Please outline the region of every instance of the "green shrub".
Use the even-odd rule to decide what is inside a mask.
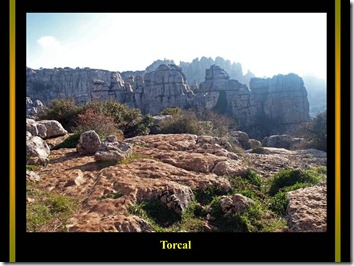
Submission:
[[[149,134],[153,121],[150,115],[143,116],[139,109],[133,109],[124,104],[122,104],[114,100],[110,99],[105,101],[94,101],[87,104],[84,108],[96,110],[96,112],[105,114],[107,117],[111,117],[116,125],[116,127],[123,131],[125,137],[128,138],[133,137],[139,135],[145,135]]]
[[[161,112],[160,115],[180,115],[182,111],[180,108],[167,108]]]
[[[232,117],[222,114],[215,112],[215,111],[204,108],[203,108],[199,110],[195,110],[195,113],[199,121],[206,121],[210,123],[212,127],[208,127],[204,129],[206,130],[205,134],[208,134],[219,137],[223,137],[228,138],[229,132],[232,130],[236,130],[237,126],[236,120]],[[230,138],[229,143],[233,142],[230,140],[235,140],[235,138]]]
[[[147,218],[147,220],[151,220],[155,224],[161,227],[167,227],[181,220],[181,215],[177,214],[175,211],[170,209],[159,200],[155,199],[156,200],[145,201],[140,204],[130,208],[129,210],[132,214],[137,215],[143,218]]]
[[[270,183],[269,194],[273,196],[284,188],[292,186],[298,183],[303,183],[314,184],[312,185],[319,183],[321,180],[321,176],[318,175],[311,171],[300,169],[286,169],[281,171],[274,175],[274,176],[270,181]]]
[[[77,124],[78,115],[83,112],[82,107],[76,106],[74,99],[54,99],[49,105],[39,116],[39,120],[56,120],[61,123],[62,126],[69,131],[73,131]]]
[[[201,218],[199,217],[207,215],[203,211],[197,208],[196,207],[196,206],[200,206],[196,201],[192,201],[189,205],[186,210],[182,213],[181,221],[178,222],[178,225],[179,231],[194,232],[202,232],[206,231],[205,225],[205,221]]]
[[[287,198],[286,197],[286,192],[278,192],[271,201],[270,204],[270,209],[274,211],[276,213],[280,215],[284,216],[287,208],[288,202]]]
[[[199,190],[193,190],[196,201],[203,205],[207,205],[208,204],[212,201],[214,197],[218,196],[223,195],[226,193],[221,187],[217,186],[208,186],[204,188]]]
[[[250,198],[254,200],[260,199],[262,200],[267,196],[263,193],[262,184],[259,186],[252,184],[250,181],[243,177],[239,176],[226,176],[230,183],[232,188],[232,194],[234,194],[238,193]]]
[[[260,176],[253,170],[251,169],[247,169],[247,170],[243,176],[249,183],[254,185],[258,187],[260,187],[262,185],[262,181]]]
[[[321,150],[327,152],[327,111],[318,114],[308,122],[302,123],[288,131],[288,134],[298,137],[304,138],[307,141],[296,144],[296,149],[316,149]]]
[[[254,232],[262,229],[262,225],[261,221],[264,211],[262,206],[258,203],[255,205],[250,205],[244,213],[240,214],[236,213],[229,215],[225,217],[220,204],[220,196],[213,199],[210,205],[211,207],[211,216],[215,218],[211,223],[218,228],[218,231],[223,232]]]
[[[176,134],[187,133],[192,134],[201,135],[204,133],[202,125],[199,121],[194,113],[190,111],[183,111],[179,114],[173,115],[172,118],[166,119],[162,121],[161,120],[160,128],[160,132],[163,134]]]

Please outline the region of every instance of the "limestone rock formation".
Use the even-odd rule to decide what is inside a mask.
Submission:
[[[131,144],[119,141],[106,141],[102,143],[101,144],[98,150],[95,154],[95,160],[100,161],[119,161],[132,155],[133,149],[132,145]]]
[[[101,141],[99,135],[93,130],[88,130],[90,131],[83,132],[80,136],[80,137],[79,141],[77,145],[77,152],[82,155],[91,154],[95,154],[99,149],[101,145]]]
[[[35,172],[34,171],[26,170],[26,181],[33,182],[39,182],[41,179],[39,175]]]
[[[27,95],[33,99],[38,99],[45,104],[50,103],[52,99],[69,98],[77,99],[78,102],[86,102],[95,99],[106,99],[113,98],[123,102],[125,99],[125,89],[124,82],[119,72],[113,72],[104,70],[85,68],[84,69],[78,68],[74,69],[66,68],[42,69],[38,70],[27,68],[26,75],[26,89]]]
[[[186,75],[188,80],[193,84],[197,83],[198,84],[204,81],[205,75],[205,69],[209,68],[213,65],[218,65],[230,74],[230,78],[240,81],[240,82],[248,85],[250,78],[254,77],[254,74],[250,72],[244,74],[240,63],[232,63],[228,60],[221,57],[216,57],[215,59],[204,57],[194,59],[192,62],[180,62],[180,66],[183,70]]]
[[[245,129],[254,136],[262,136],[266,132],[260,132],[265,125],[274,128],[280,132],[291,125],[309,121],[309,104],[307,98],[307,92],[302,79],[297,75],[293,74],[283,75],[278,75],[268,79],[258,78],[251,78],[249,88],[235,80],[229,79],[229,75],[217,65],[212,65],[206,72],[206,80],[201,84],[197,94],[197,98],[201,105],[222,113],[231,113]]]
[[[27,79],[26,86],[27,96],[41,101],[46,104],[54,99],[67,98],[75,98],[78,103],[83,103],[94,100],[107,99],[114,99],[131,107],[138,108],[145,114],[149,113],[155,115],[169,107],[185,108],[189,107],[210,109],[223,114],[228,114],[234,117],[242,129],[248,133],[250,137],[260,140],[264,137],[275,134],[282,134],[293,125],[309,121],[309,106],[306,89],[303,80],[297,74],[277,75],[271,78],[251,78],[249,86],[229,77],[232,76],[215,63],[205,70],[205,80],[199,84],[194,84],[194,92],[188,82],[187,77],[180,67],[173,64],[160,64],[156,69],[140,73],[128,72],[122,77],[119,72],[113,72],[88,68],[82,69],[59,68],[35,70],[27,68]]]
[[[41,138],[37,136],[32,136],[27,130],[26,137],[26,149],[27,163],[30,164],[40,164],[44,165],[48,163],[48,156],[50,155],[50,151],[49,147],[45,141]]]
[[[157,114],[164,109],[170,107],[179,107],[183,108],[187,107],[193,94],[188,84],[185,76],[181,69],[175,65],[168,65],[162,64],[155,71],[146,73],[144,76],[144,82],[145,86],[143,91],[137,90],[134,95],[134,100],[138,107],[145,113],[149,113],[153,115]]]
[[[40,177],[40,182],[36,183],[40,189],[54,193],[80,199],[77,210],[71,216],[65,225],[69,232],[153,232],[154,228],[150,222],[144,219],[135,212],[143,204],[151,202],[158,202],[177,215],[181,215],[191,203],[195,200],[198,193],[217,190],[222,199],[222,205],[225,213],[242,213],[253,204],[252,200],[239,193],[233,193],[228,195],[232,190],[230,182],[224,175],[241,176],[251,166],[263,178],[268,178],[283,169],[301,167],[310,169],[314,166],[327,164],[326,157],[318,157],[315,151],[310,152],[314,155],[309,156],[301,151],[292,151],[270,154],[240,153],[233,157],[229,155],[233,153],[227,149],[227,143],[225,139],[208,136],[200,136],[189,134],[175,134],[139,136],[124,140],[128,143],[134,145],[134,151],[137,156],[126,162],[121,163],[107,164],[98,163],[92,151],[101,146],[98,136],[92,133],[87,133],[92,141],[85,141],[85,156],[77,152],[75,148],[64,148],[52,150],[49,163],[44,167],[40,167],[36,172]],[[206,212],[205,225],[206,230],[213,231],[206,208],[200,206],[201,212]],[[114,143],[117,139],[109,137],[104,142]],[[90,153],[86,153],[90,143],[95,147]],[[302,203],[297,205],[297,213],[301,213]],[[31,139],[31,135],[28,131],[26,138]],[[276,148],[264,148],[268,149],[287,150]],[[304,202],[312,203],[311,199]],[[302,220],[295,218],[294,222]]]
[[[309,103],[307,97],[307,92],[303,82],[302,78],[295,74],[291,73],[287,75],[277,75],[272,78],[265,79],[259,78],[252,78],[250,81],[250,86],[251,94],[249,100],[249,115],[247,123],[250,127],[257,128],[258,125],[265,124],[274,125],[280,129],[282,127],[288,127],[289,125],[303,122],[307,122],[310,120],[309,113]]]
[[[327,232],[327,187],[325,183],[323,184],[312,187],[305,188],[292,191],[287,193],[287,197],[289,201],[287,209],[287,215],[289,231],[292,232]]]
[[[32,119],[27,118],[26,121],[26,130],[30,132],[33,136],[38,136],[44,139],[56,137],[65,135],[68,133],[58,121],[54,120],[44,120],[36,121]]]
[[[45,108],[43,104],[40,100],[35,100],[34,103],[30,97],[26,97],[26,117],[29,118],[34,119],[38,117],[38,116]]]
[[[284,149],[294,149],[298,146],[300,147],[305,145],[305,140],[302,138],[296,138],[286,134],[282,134],[284,135],[274,135],[267,137],[265,137],[262,141],[262,145],[265,147],[286,148]]]

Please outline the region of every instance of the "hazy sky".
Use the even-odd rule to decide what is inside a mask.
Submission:
[[[244,74],[249,70],[259,77],[265,76],[270,77],[277,74],[286,74],[291,72],[301,75],[312,74],[322,78],[326,78],[326,52],[327,46],[326,13],[320,13],[101,13],[27,13],[27,66],[36,69],[43,67],[47,68],[60,67],[86,67],[104,69],[114,71],[143,70],[154,61],[158,59],[173,59],[177,65],[181,60],[189,62],[196,58],[204,56],[214,58],[220,56],[233,62],[237,62],[242,64]]]

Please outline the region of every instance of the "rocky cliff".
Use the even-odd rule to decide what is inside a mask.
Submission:
[[[290,126],[302,122],[309,121],[309,106],[306,89],[302,78],[295,74],[279,75],[267,79],[259,78],[251,78],[249,86],[230,78],[229,74],[218,65],[213,65],[205,71],[205,80],[192,90],[184,73],[181,68],[173,64],[160,64],[155,71],[147,72],[142,75],[137,75],[126,73],[122,76],[119,72],[85,68],[81,69],[60,68],[35,70],[27,68],[27,96],[33,99],[38,99],[47,105],[52,99],[61,98],[74,98],[80,103],[86,102],[98,99],[106,99],[113,98],[132,107],[141,109],[143,113],[157,114],[168,107],[186,108],[190,107],[211,109],[217,112],[230,115],[235,118],[242,129],[246,130],[255,138],[263,137],[262,130],[274,134],[281,133]]]
[[[232,114],[237,120],[240,126],[255,137],[263,135],[261,131],[272,131],[272,128],[276,128],[280,132],[284,131],[288,127],[302,122],[309,121],[309,104],[307,98],[307,92],[303,82],[302,78],[295,74],[279,75],[267,79],[259,78],[251,78],[249,88],[244,84],[230,78],[228,74],[217,65],[212,65],[206,72],[205,81],[201,83],[196,98],[199,103],[209,109],[213,109],[218,112]],[[270,133],[276,133],[275,131]]]

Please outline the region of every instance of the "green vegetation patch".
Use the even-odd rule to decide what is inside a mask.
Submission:
[[[297,169],[284,169],[286,170],[282,170],[276,174],[274,176],[270,181],[270,184],[269,193],[272,197],[280,191],[284,191],[283,189],[286,187],[290,187],[296,184],[303,183],[310,185],[314,185],[318,183],[322,180],[323,180],[323,176],[319,175],[314,172],[309,170]]]
[[[77,199],[45,191],[32,184],[27,184],[26,197],[31,200],[27,203],[26,218],[26,231],[31,232],[35,232],[44,231],[42,230],[45,226],[45,231],[66,231],[66,227],[65,227],[67,219],[70,217],[77,208],[78,204],[78,200]]]
[[[135,205],[129,208],[129,212],[134,215],[136,215],[144,219],[145,219],[151,223],[153,227],[159,231],[161,227],[164,228],[168,227],[181,220],[181,215],[177,214],[174,210],[170,209],[159,200],[155,199],[150,201],[145,201],[137,205]]]
[[[101,201],[105,199],[117,199],[123,196],[124,195],[118,192],[110,192],[112,193],[107,193],[97,199],[100,201]]]
[[[198,190],[194,190],[193,192],[195,196],[196,201],[203,205],[205,205],[210,204],[214,197],[226,194],[226,192],[219,186],[206,186],[208,187]]]
[[[247,180],[249,183],[254,185],[258,187],[260,187],[262,185],[262,181],[260,176],[257,173],[257,172],[251,169],[247,169],[247,170],[243,176],[243,178]]]
[[[68,148],[76,148],[78,142],[80,138],[80,133],[75,133],[71,135],[64,140],[53,148],[53,149]]]

